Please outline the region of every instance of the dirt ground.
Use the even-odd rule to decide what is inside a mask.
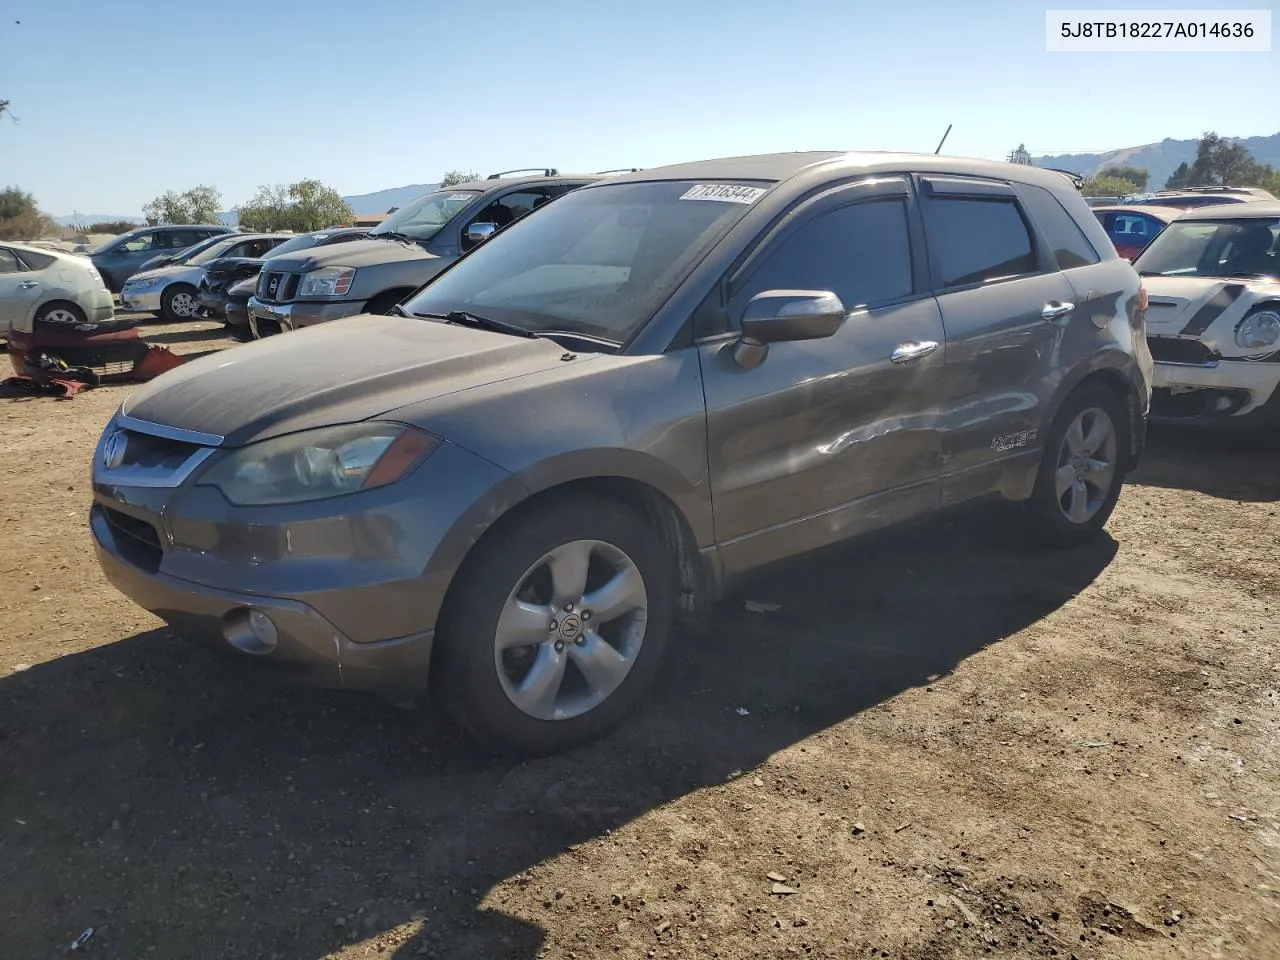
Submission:
[[[91,447],[126,389],[104,387],[71,400],[0,398],[0,958],[59,957],[89,927],[88,954],[115,958],[441,958],[875,957],[1280,958],[1280,439],[1159,428],[1101,543],[1053,556],[1023,548],[1000,513],[985,508],[865,542],[761,580],[722,606],[708,635],[679,637],[658,689],[620,731],[568,756],[515,765],[482,754],[445,721],[352,695],[278,687],[239,665],[186,645],[106,585],[92,557],[86,523]],[[149,336],[190,352],[225,346],[214,327],[149,328]]]

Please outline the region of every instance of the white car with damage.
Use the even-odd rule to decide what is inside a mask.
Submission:
[[[1155,364],[1152,417],[1240,417],[1280,408],[1280,229],[1280,200],[1196,208],[1174,219],[1134,262],[1148,293],[1147,337]]]

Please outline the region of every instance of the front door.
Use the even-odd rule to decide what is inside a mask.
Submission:
[[[707,411],[708,451],[716,537],[727,572],[732,573],[829,543],[934,506],[939,449],[934,410],[945,353],[940,313],[912,256],[919,235],[910,187],[906,179],[882,178],[838,188],[801,203],[776,226],[729,280],[722,297],[732,326],[751,297],[766,290],[822,290],[836,293],[849,312],[843,326],[829,339],[770,344],[762,362],[748,367],[738,360],[735,333],[704,341],[700,348]]]

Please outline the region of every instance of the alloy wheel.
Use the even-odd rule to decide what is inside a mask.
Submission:
[[[533,718],[550,721],[567,720],[592,710],[614,693],[630,673],[644,640],[649,600],[644,580],[635,562],[618,547],[596,540],[578,540],[556,547],[527,569],[507,598],[495,631],[495,663],[504,692],[515,707]]]
[[[1094,518],[1106,503],[1114,481],[1117,462],[1117,431],[1109,413],[1098,407],[1091,407],[1082,411],[1073,419],[1064,436],[1059,451],[1055,476],[1055,489],[1059,506],[1066,519],[1074,524],[1085,524]]]

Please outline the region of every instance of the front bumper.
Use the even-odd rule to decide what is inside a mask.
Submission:
[[[199,288],[197,300],[202,309],[219,318],[225,314],[227,298],[225,293],[214,292],[204,288]]]
[[[1254,361],[1222,358],[1203,365],[1156,363],[1153,383],[1156,393],[1153,403],[1152,415],[1158,418],[1166,415],[1181,416],[1246,415],[1265,405],[1275,392],[1280,381],[1280,357],[1274,356],[1266,360]],[[1178,401],[1175,413],[1169,399],[1188,393],[1203,393],[1198,397]]]
[[[141,568],[125,559],[129,548],[101,505],[94,505],[89,517],[97,558],[109,582],[123,594],[170,625],[183,637],[220,651],[279,669],[286,678],[326,688],[370,691],[394,699],[410,699],[426,692],[434,630],[378,642],[355,643],[309,605],[293,600],[224,591]],[[268,644],[257,638],[250,628],[249,611],[264,613],[275,627],[274,643]]]
[[[256,338],[274,332],[265,328],[270,325],[277,326],[282,333],[288,331],[361,314],[364,310],[364,301],[319,302],[299,301],[281,304],[267,303],[254,296],[248,300],[249,322]]]
[[[121,305],[126,310],[157,313],[161,311],[162,286],[156,286],[143,289],[132,288],[126,283],[121,292]]]

